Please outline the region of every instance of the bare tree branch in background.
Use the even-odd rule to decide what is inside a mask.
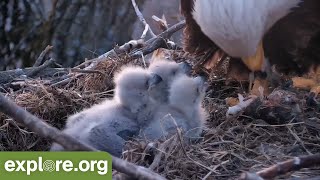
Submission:
[[[53,46],[48,45],[45,49],[46,50],[43,50],[35,62],[35,65],[34,63],[33,67],[37,67],[41,65],[44,59],[44,56],[51,50]]]
[[[94,58],[103,53],[113,48],[116,43],[122,44],[130,40],[133,29],[133,24],[136,19],[135,12],[130,1],[124,0],[93,1],[77,0],[64,1],[52,0],[43,0],[33,1],[29,0],[19,1],[3,0],[0,4],[0,70],[5,70],[32,66],[35,62],[43,47],[49,44],[53,45],[52,56],[56,61],[66,67],[72,67],[81,62],[85,58]],[[137,0],[137,5],[141,5],[145,0]]]
[[[139,40],[135,40],[131,41],[128,42],[116,49],[113,49],[101,55],[97,58],[92,59],[88,61],[89,63],[85,62],[88,66],[83,69],[86,70],[90,70],[95,69],[95,68],[99,62],[117,58],[120,56],[126,55],[127,51],[133,49],[131,48],[128,49],[128,47],[135,47],[133,48],[137,47],[131,44],[133,43],[137,43],[139,45],[143,43],[143,47],[134,51],[133,51],[128,54],[130,58],[135,59],[139,58],[142,56],[140,55],[145,55],[151,53],[155,50],[159,48],[168,48],[169,44],[167,43],[167,39],[168,39],[176,32],[182,29],[185,25],[185,19],[169,28],[165,31],[160,34],[156,37],[148,40],[144,43],[144,41],[140,42]],[[54,87],[57,86],[64,85],[79,77],[83,75],[84,74],[78,73],[80,74],[71,74],[64,79],[59,82],[55,82],[54,84],[50,85]]]
[[[155,37],[157,36],[153,33],[153,32],[149,24],[147,24],[147,23],[141,12],[138,7],[138,6],[135,1],[136,0],[131,0],[133,6],[135,10],[136,14],[139,19],[144,25],[144,26],[148,27],[150,35],[154,38]]]

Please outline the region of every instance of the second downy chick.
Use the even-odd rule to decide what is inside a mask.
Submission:
[[[166,103],[168,102],[169,90],[169,84],[172,82],[175,77],[184,74],[189,75],[191,72],[191,66],[184,62],[178,63],[174,61],[162,60],[159,60],[152,62],[149,67],[148,70],[154,73],[159,75],[162,79],[163,81],[154,89],[150,92],[151,97],[155,99],[159,104]]]
[[[146,127],[141,130],[140,136],[144,137],[149,140],[155,140],[160,139],[177,132],[177,127],[182,128],[185,134],[188,139],[198,139],[203,129],[204,123],[207,117],[207,114],[202,106],[202,102],[204,98],[207,87],[207,83],[200,77],[193,78],[185,75],[182,75],[175,78],[171,84],[169,91],[169,100],[168,104],[161,105],[155,112],[154,117]]]

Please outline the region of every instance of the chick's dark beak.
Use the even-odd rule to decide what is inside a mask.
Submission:
[[[187,75],[191,75],[191,72],[192,68],[189,64],[185,62],[181,62],[180,64],[179,62],[179,67],[181,71]]]
[[[154,73],[151,73],[151,76],[149,80],[148,81],[148,88],[150,89],[154,87],[158,84],[164,80],[158,75]]]

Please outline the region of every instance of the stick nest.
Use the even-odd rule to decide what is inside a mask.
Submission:
[[[196,143],[187,144],[181,140],[184,133],[177,130],[177,134],[162,142],[151,142],[146,139],[133,139],[127,142],[123,155],[124,159],[149,168],[169,179],[232,179],[239,176],[242,171],[257,171],[288,158],[320,152],[320,120],[319,105],[311,106],[306,103],[306,97],[309,91],[286,89],[287,92],[294,93],[295,99],[294,105],[298,105],[301,111],[297,114],[292,112],[291,104],[273,104],[268,100],[262,100],[258,101],[242,114],[231,119],[225,118],[228,107],[225,101],[227,97],[237,97],[237,93],[244,94],[247,83],[232,81],[216,76],[210,75],[208,79],[211,86],[203,103],[210,116],[207,121],[202,140]],[[5,94],[11,98],[18,104],[33,114],[45,120],[54,126],[62,129],[68,116],[112,96],[113,85],[112,80],[113,75],[121,66],[131,63],[142,66],[144,65],[141,59],[133,61],[125,58],[99,62],[94,70],[101,72],[86,74],[72,81],[66,85],[55,87],[48,86],[43,79],[31,79],[21,82],[19,90],[8,90]],[[48,150],[51,142],[38,136],[6,116],[0,113],[0,151]],[[320,169],[305,169],[279,178],[297,177],[306,178],[320,175]],[[180,51],[170,53],[171,58],[177,61],[187,60],[195,66],[198,59],[193,59]]]

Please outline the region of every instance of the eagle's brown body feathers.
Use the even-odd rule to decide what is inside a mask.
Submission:
[[[311,66],[318,65],[320,64],[320,0],[303,0],[302,1],[297,8],[293,8],[291,13],[278,21],[265,35],[263,39],[265,55],[269,60],[271,64],[276,66],[276,68],[282,72],[294,72],[299,74],[304,73],[309,70]],[[184,50],[190,53],[197,55],[201,54],[209,50],[214,51],[218,50],[220,48],[204,34],[194,19],[192,15],[195,0],[181,0],[181,11],[186,20],[186,27],[184,30]]]
[[[270,31],[266,34],[264,38],[264,42],[265,52],[271,63],[271,64],[275,64],[278,69],[284,72],[291,72],[293,71],[299,74],[307,72],[311,66],[320,64],[320,1],[316,0],[304,0],[298,8],[294,8],[291,13],[276,23]]]
[[[200,54],[208,50],[218,50],[219,48],[202,32],[199,26],[193,18],[191,12],[193,11],[194,1],[195,0],[181,0],[181,12],[184,16],[186,20],[186,26],[183,33],[184,35],[184,43],[183,41],[185,51],[194,54]]]

